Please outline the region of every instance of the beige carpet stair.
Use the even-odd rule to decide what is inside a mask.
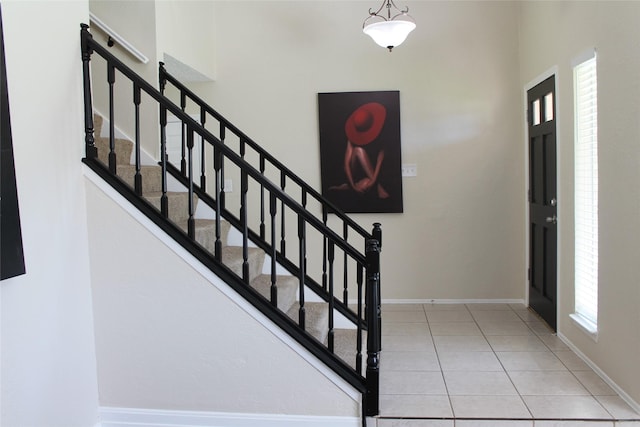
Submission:
[[[160,167],[155,165],[141,165],[140,173],[142,177],[142,191],[143,195],[147,195],[148,193],[161,192],[162,188],[161,174],[162,172]],[[116,174],[125,181],[129,186],[134,187],[134,182],[136,170],[134,165],[126,164],[128,165],[116,165]]]
[[[127,165],[131,163],[131,157],[133,149],[133,145],[129,140],[117,138],[115,139],[116,165]],[[110,143],[109,138],[101,137],[95,137],[95,144],[98,150],[98,157],[103,163],[108,164],[109,145]],[[94,134],[98,135],[98,131]]]
[[[320,342],[324,342],[328,332],[328,304],[316,302],[306,302],[304,306],[305,308],[305,318],[306,330]],[[296,301],[287,312],[288,316],[298,323],[299,321],[299,314],[300,304]]]
[[[357,351],[356,347],[357,337],[357,330],[353,329],[334,329],[334,353],[349,364],[351,367],[356,368],[356,357]],[[362,353],[362,361],[363,371],[366,364],[367,352],[366,353],[367,343],[367,331],[362,331],[362,345],[361,349]],[[324,344],[327,344],[326,339]]]
[[[294,303],[296,299],[298,290],[298,283],[299,279],[293,276],[285,276],[279,275],[276,276],[277,298],[277,305],[280,310],[284,312],[288,311]],[[264,297],[269,300],[271,299],[271,276],[269,275],[261,274],[252,281],[251,285],[255,289]]]
[[[215,220],[209,219],[194,219],[195,229],[195,237],[196,241],[211,253],[214,254],[215,248],[215,242],[216,238],[215,233]],[[221,242],[226,242],[230,226],[229,222],[222,220],[220,223],[221,230],[220,235]],[[188,232],[188,222],[187,224],[188,217],[183,221],[177,223],[179,227],[186,232]]]
[[[277,307],[298,324],[300,306],[298,302],[299,282],[297,277],[278,274],[276,278],[277,296]],[[265,257],[264,250],[249,246],[248,251],[249,285],[269,301],[271,298],[271,275],[262,273]],[[326,344],[328,333],[328,303],[305,302],[305,317],[306,331],[322,343]],[[161,167],[152,165],[141,167],[143,195],[156,209],[160,210],[161,190]],[[222,263],[241,278],[243,274],[243,248],[239,246],[227,246],[227,239],[231,225],[226,221],[221,221]],[[334,329],[334,352],[351,366],[355,368],[356,354],[356,329]],[[130,164],[131,155],[133,148],[132,142],[122,139],[116,139],[117,174],[130,186],[134,187],[135,166]],[[167,193],[169,213],[169,218],[187,233],[188,209],[188,191]],[[215,219],[195,219],[195,240],[213,255],[215,248]],[[109,138],[96,138],[99,160],[108,166]],[[103,120],[97,114],[94,118],[95,134],[100,135]],[[199,198],[194,195],[194,210]],[[363,350],[363,361],[366,357],[366,351]],[[364,338],[366,345],[366,334]]]
[[[179,224],[187,221],[189,217],[188,204],[188,192],[167,192],[168,209],[169,217],[174,222]],[[144,196],[156,209],[161,210],[161,203],[162,191],[156,191],[148,193],[143,191]],[[197,203],[197,195],[194,194],[194,210]]]

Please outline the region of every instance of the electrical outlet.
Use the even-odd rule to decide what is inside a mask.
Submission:
[[[415,164],[403,164],[402,167],[402,176],[405,177],[413,177],[417,176],[417,165]]]
[[[224,189],[225,193],[228,193],[233,192],[233,183],[232,179],[225,179],[224,182]]]

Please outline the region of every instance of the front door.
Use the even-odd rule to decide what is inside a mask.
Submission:
[[[553,75],[527,92],[528,108],[529,186],[529,206],[530,220],[529,251],[530,255],[529,276],[529,306],[543,318],[555,331],[556,329],[557,297],[557,213],[556,164],[555,79]]]

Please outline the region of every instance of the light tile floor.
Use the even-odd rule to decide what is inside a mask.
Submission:
[[[380,391],[380,415],[376,421],[378,427],[640,427],[640,415],[628,405],[585,363],[578,357],[532,312],[522,305],[502,304],[385,304],[382,308],[383,316]]]

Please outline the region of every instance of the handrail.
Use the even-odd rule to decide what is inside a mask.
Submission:
[[[101,45],[94,40],[86,24],[81,24],[81,42],[84,80],[86,158],[82,160],[95,170],[207,266],[217,272],[238,292],[337,373],[363,393],[363,415],[369,416],[378,414],[380,331],[380,256],[381,228],[376,222],[372,233],[368,233],[344,215],[345,236],[341,236],[326,225],[326,219],[328,202],[315,192],[323,206],[322,221],[306,209],[306,197],[314,191],[304,184],[301,204],[284,190],[285,176],[292,180],[302,181],[286,168],[280,169],[281,179],[280,187],[264,176],[262,164],[268,153],[261,154],[261,170],[257,169],[243,158],[248,141],[241,132],[240,155],[204,127],[204,119],[199,123],[138,75]],[[350,310],[334,294],[334,256],[339,249],[344,254],[345,300],[346,296],[347,262],[356,263],[358,303],[356,317],[351,319],[357,332],[355,369],[335,355],[333,340],[333,310]],[[162,183],[160,212],[142,198],[142,181],[140,159],[140,108],[142,91],[157,103],[159,108],[161,173]],[[133,189],[117,177],[113,101],[116,70],[133,85],[133,98],[135,117],[135,173]],[[323,281],[328,275],[328,287],[317,287],[329,302],[328,317],[329,331],[326,342],[321,342],[310,334],[305,325],[305,291],[310,272],[307,268],[307,226],[318,232],[325,249],[322,258]],[[195,137],[213,148],[213,169],[215,177],[215,191],[208,201],[215,209],[215,247],[213,251],[207,250],[195,240],[194,197],[204,191],[204,178],[201,189],[194,184],[193,167],[193,150]],[[182,170],[180,178],[188,190],[188,217],[186,233],[169,220],[167,193],[167,175],[175,167],[169,163],[166,150],[167,113],[171,113],[182,123],[188,157],[188,171]],[[221,203],[224,193],[221,183],[224,158],[236,166],[241,176],[239,217],[233,217],[242,235],[242,273],[235,273],[222,263],[222,247],[220,241],[220,218],[224,215],[231,215]],[[280,215],[282,232],[285,227],[285,207],[295,214],[298,234],[287,238],[298,242],[298,252],[294,269],[298,292],[297,322],[277,308],[278,281],[276,277],[276,258],[289,262],[284,256],[284,233],[281,240],[282,252],[276,250],[276,218]],[[90,59],[94,52],[105,59],[109,89],[109,145],[108,168],[97,160],[92,112]],[[271,298],[265,298],[250,286],[248,248],[250,239],[255,239],[271,258]],[[249,206],[247,195],[250,182],[260,185],[260,237],[250,230]],[[346,239],[347,224],[360,231],[365,243],[364,253],[353,247]],[[271,236],[270,244],[264,237],[264,204],[265,190],[267,194]],[[367,329],[366,362],[366,377],[363,373],[362,352],[362,337]],[[282,209],[278,211],[277,203],[282,203]],[[363,284],[363,269],[367,274]],[[364,316],[366,327],[361,323]]]
[[[89,12],[90,21],[108,35],[110,39],[117,43],[121,46],[129,53],[137,59],[144,64],[148,64],[149,60],[143,53],[136,48],[119,34],[111,28],[100,19],[93,13]]]

